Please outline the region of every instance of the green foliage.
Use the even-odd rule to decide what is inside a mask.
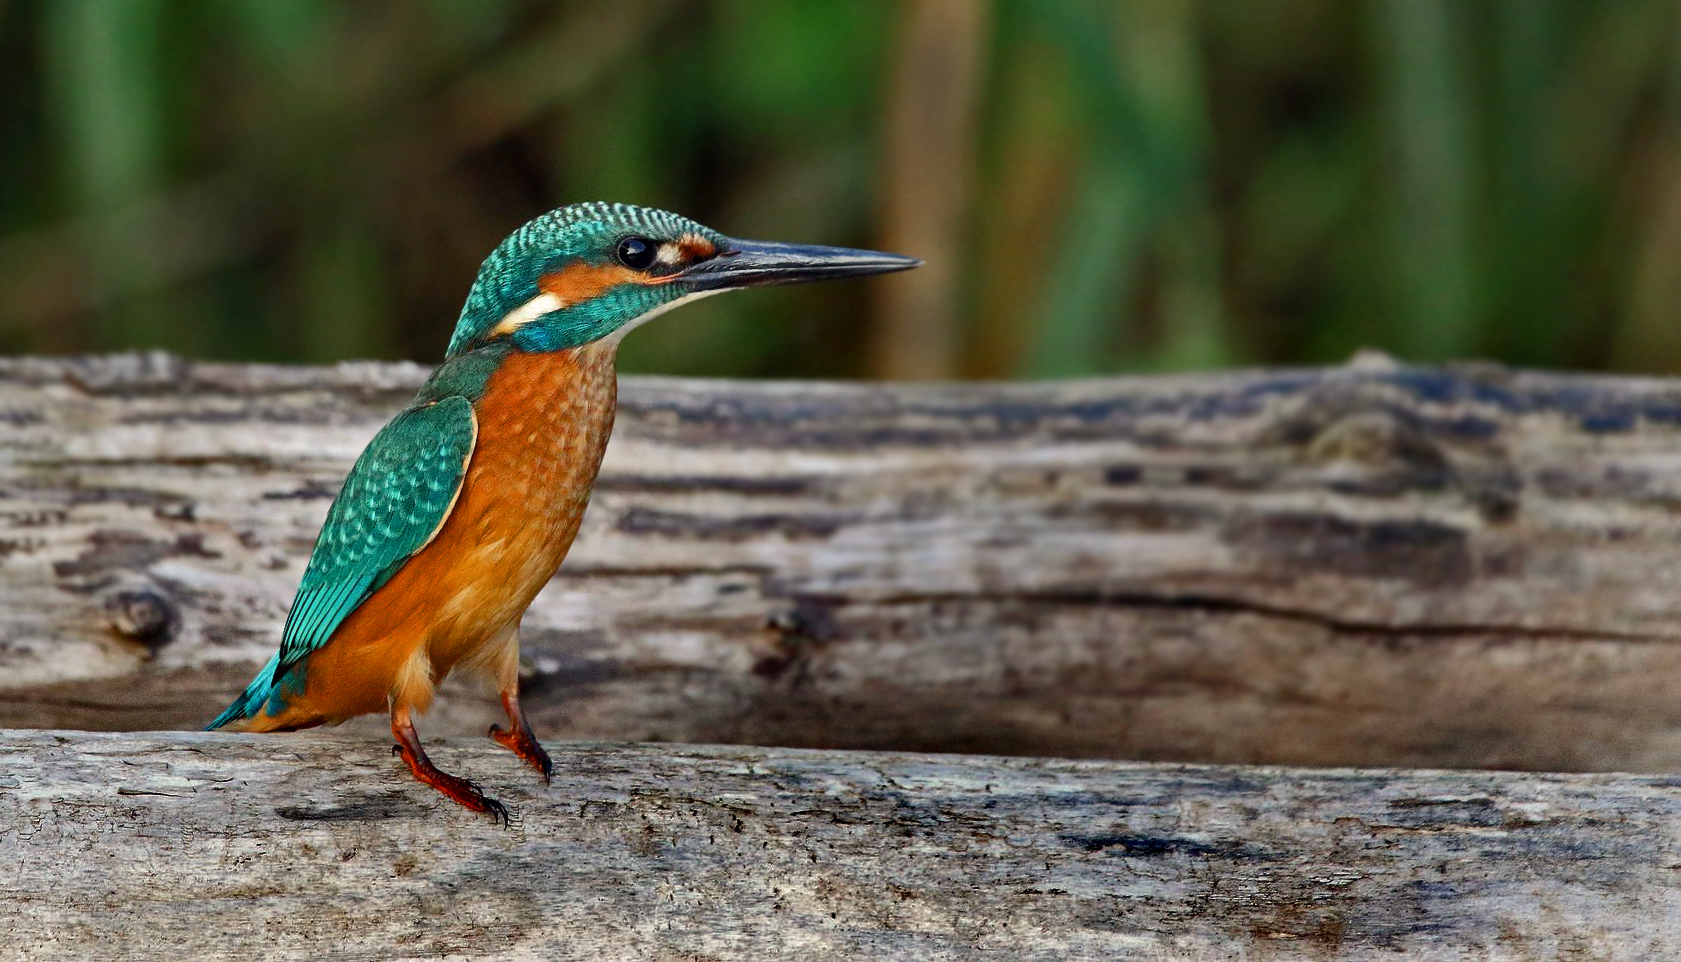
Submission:
[[[161,347],[204,356],[295,361],[370,356],[437,360],[480,258],[525,218],[572,200],[603,199],[665,206],[738,236],[891,247],[897,223],[920,216],[919,200],[883,176],[892,163],[937,155],[938,124],[889,129],[895,108],[950,75],[951,43],[912,25],[928,11],[984,16],[972,97],[953,92],[950,109],[976,112],[951,182],[965,184],[966,212],[948,231],[955,270],[959,345],[939,367],[953,376],[1017,377],[1339,360],[1363,346],[1422,361],[1482,355],[1521,364],[1673,371],[1681,365],[1681,22],[1667,0],[852,0],[631,0],[611,5],[513,0],[341,3],[324,0],[0,0],[0,351],[62,352]],[[704,301],[626,342],[628,369],[749,376],[869,376],[868,344],[917,320],[881,307],[882,285],[923,283],[908,276]]]

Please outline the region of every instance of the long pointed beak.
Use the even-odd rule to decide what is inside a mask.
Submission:
[[[720,253],[686,271],[682,277],[695,291],[712,291],[743,287],[794,283],[902,271],[921,266],[922,260],[895,254],[855,249],[727,239]]]

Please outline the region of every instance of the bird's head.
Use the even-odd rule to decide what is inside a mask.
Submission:
[[[528,222],[503,241],[484,262],[457,324],[448,352],[450,358],[505,339],[514,350],[537,352],[559,351],[622,335],[639,324],[683,302],[730,289],[907,270],[922,263],[917,259],[872,251],[736,240],[670,212],[621,204],[585,203],[559,208]]]

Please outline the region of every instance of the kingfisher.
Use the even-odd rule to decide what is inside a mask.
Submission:
[[[616,353],[625,334],[673,307],[726,290],[901,271],[921,265],[915,258],[873,251],[732,239],[673,212],[621,204],[584,203],[558,208],[519,227],[486,258],[467,297],[443,360],[408,406],[378,432],[358,458],[326,516],[286,620],[279,649],[207,730],[288,731],[339,723],[362,714],[389,712],[396,753],[417,779],[467,808],[507,824],[509,811],[472,781],[437,769],[424,750],[413,717],[428,710],[439,683],[454,670],[487,678],[496,686],[508,724],[492,726],[489,735],[549,781],[553,765],[520,707],[518,683],[520,617],[561,564],[579,528],[613,425],[617,404]]]

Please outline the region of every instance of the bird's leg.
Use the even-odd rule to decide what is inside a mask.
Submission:
[[[478,786],[469,780],[443,772],[435,766],[425,753],[407,707],[395,707],[392,712],[392,732],[396,742],[393,751],[402,757],[417,780],[436,789],[452,800],[473,811],[489,814],[504,826],[509,825],[510,817],[507,807],[496,799],[486,796]]]
[[[495,741],[511,750],[528,764],[542,774],[546,784],[551,783],[552,765],[550,757],[537,740],[519,703],[517,674],[501,684],[501,700],[509,722],[509,728],[494,724],[488,733]]]

